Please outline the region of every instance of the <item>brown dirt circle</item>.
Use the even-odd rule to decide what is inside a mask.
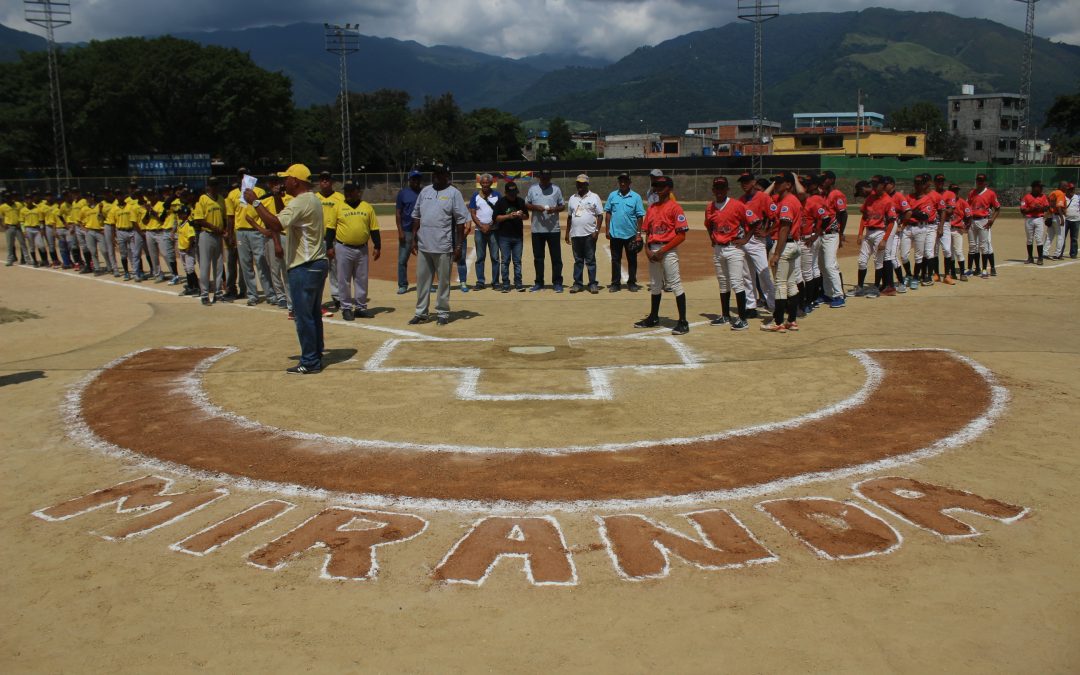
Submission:
[[[289,437],[268,429],[245,427],[206,412],[187,396],[175,396],[179,382],[204,360],[220,353],[218,348],[147,349],[106,370],[87,386],[82,396],[83,416],[90,429],[105,441],[141,454],[202,470],[340,492],[434,499],[520,502],[650,498],[738,488],[809,473],[839,469],[904,454],[926,446],[959,429],[985,410],[991,395],[989,385],[970,366],[943,351],[880,352],[873,355],[884,371],[883,380],[867,401],[841,415],[828,416],[794,428],[683,445],[661,445],[618,452],[585,452],[563,455],[493,453],[419,452],[390,448],[346,449]],[[953,384],[948,400],[935,396],[935,389],[942,380]],[[905,419],[903,427],[885,423],[890,419]],[[933,414],[926,414],[926,401],[934,400]]]

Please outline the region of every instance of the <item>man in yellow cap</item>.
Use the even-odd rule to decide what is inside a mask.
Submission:
[[[311,189],[311,171],[303,164],[295,164],[277,175],[285,178],[285,192],[293,197],[287,206],[279,192],[273,195],[276,213],[267,208],[250,188],[244,192],[244,199],[254,207],[259,217],[271,232],[286,234],[285,254],[296,329],[301,348],[300,364],[285,371],[294,374],[313,374],[321,371],[324,346],[321,300],[328,271],[322,204],[319,198]]]

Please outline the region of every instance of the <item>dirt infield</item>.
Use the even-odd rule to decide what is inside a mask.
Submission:
[[[38,317],[1,324],[0,374],[3,568],[0,664],[5,672],[353,671],[658,672],[1074,672],[1080,662],[1080,578],[1077,573],[1080,456],[1073,436],[1080,385],[1075,300],[1080,264],[1022,265],[1022,224],[1009,218],[994,228],[1000,276],[817,310],[786,336],[709,327],[720,303],[710,267],[685,276],[692,330],[683,338],[636,333],[630,325],[648,310],[646,294],[453,293],[451,325],[408,327],[414,295],[395,295],[393,246],[374,267],[373,320],[327,324],[328,369],[314,378],[284,375],[298,354],[295,333],[281,310],[238,305],[205,307],[161,284],[136,284],[22,267],[0,268],[0,316],[28,312]],[[682,259],[711,260],[697,230]],[[862,349],[881,368],[877,376],[855,355]],[[666,294],[660,312],[670,319],[675,302]],[[844,278],[854,279],[854,259],[845,257]],[[611,273],[601,255],[600,280]]]

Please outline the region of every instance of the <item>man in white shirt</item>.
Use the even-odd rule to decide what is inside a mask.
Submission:
[[[1065,207],[1064,216],[1065,224],[1063,233],[1061,250],[1063,251],[1065,238],[1069,238],[1070,259],[1076,259],[1078,255],[1078,238],[1080,238],[1080,194],[1076,193],[1074,183],[1070,182],[1065,185]]]
[[[592,294],[598,293],[599,289],[597,281],[595,253],[600,224],[604,216],[604,207],[598,195],[590,191],[589,177],[585,174],[579,174],[576,179],[577,192],[568,199],[567,231],[565,237],[565,242],[571,244],[574,257],[573,284],[570,293],[578,293],[584,290],[583,281],[583,268],[587,268],[589,276],[588,291]]]
[[[474,243],[476,255],[475,267],[477,283],[474,287],[478,291],[486,288],[484,269],[486,259],[490,254],[492,277],[491,287],[496,288],[500,287],[500,251],[497,236],[497,225],[494,221],[494,207],[501,195],[492,188],[493,178],[491,174],[485,173],[478,178],[480,189],[474,194],[468,205],[468,209],[475,228]],[[509,283],[504,278],[503,283]]]
[[[553,289],[558,293],[563,292],[562,259],[559,234],[560,220],[558,214],[566,208],[560,188],[552,183],[551,170],[541,169],[538,174],[538,184],[531,186],[525,200],[527,209],[532,213],[531,228],[531,235],[536,281],[529,291],[534,292],[544,289],[545,247],[551,256]]]
[[[459,190],[451,184],[450,169],[438,164],[432,171],[432,184],[427,186],[420,192],[412,212],[412,225],[415,236],[413,243],[413,252],[417,257],[417,301],[415,314],[409,322],[410,326],[427,322],[433,277],[437,274],[438,280],[436,303],[437,325],[447,325],[450,313],[449,294],[451,262],[461,262],[464,242],[464,225],[469,216],[464,200]]]

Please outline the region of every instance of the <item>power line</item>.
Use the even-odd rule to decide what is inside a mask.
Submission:
[[[343,26],[325,23],[325,50],[339,56],[339,73],[340,85],[339,101],[341,124],[341,152],[343,181],[351,180],[352,173],[352,162],[351,139],[347,68],[347,56],[359,50],[359,24],[347,24]]]
[[[53,29],[71,24],[71,15],[70,2],[57,2],[50,0],[24,0],[25,18],[27,22],[44,28],[46,34],[50,105],[52,117],[54,148],[54,169],[57,192],[61,187],[61,182],[70,177],[68,162],[59,76],[59,67]]]

